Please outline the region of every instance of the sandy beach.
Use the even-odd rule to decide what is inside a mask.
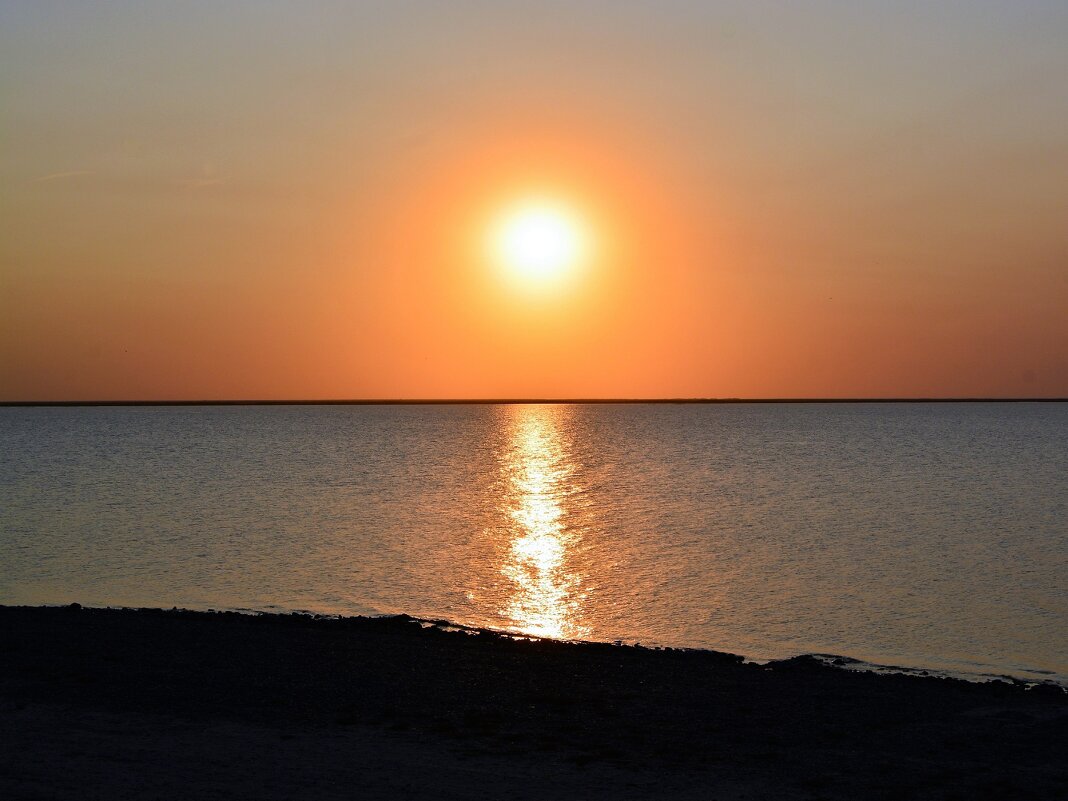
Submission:
[[[761,666],[721,653],[512,639],[487,632],[444,631],[404,617],[370,619],[147,610],[0,607],[0,796],[13,799],[80,798],[604,798],[989,799],[1065,797],[1068,775],[1062,744],[1068,740],[1068,697],[1059,688],[844,671],[805,657]]]

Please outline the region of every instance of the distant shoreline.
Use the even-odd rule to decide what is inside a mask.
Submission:
[[[0,407],[80,407],[195,406],[379,406],[402,405],[527,405],[531,404],[610,405],[691,405],[696,404],[719,405],[742,404],[919,404],[972,403],[1068,403],[1068,397],[1014,397],[1010,398],[990,397],[880,397],[876,398],[510,398],[488,399],[281,399],[164,400],[52,400],[0,401]]]

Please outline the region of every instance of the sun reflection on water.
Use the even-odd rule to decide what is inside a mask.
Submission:
[[[500,613],[509,620],[511,630],[540,637],[569,638],[584,636],[589,631],[581,622],[582,589],[580,576],[568,566],[580,536],[567,525],[567,501],[578,489],[573,480],[575,465],[571,462],[556,407],[524,406],[514,408],[510,440],[501,464],[506,478],[504,508],[510,520],[508,532],[510,540],[501,572],[512,584],[505,608]]]

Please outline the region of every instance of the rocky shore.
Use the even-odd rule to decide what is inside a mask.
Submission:
[[[232,798],[283,799],[399,798],[1040,799],[1068,798],[1068,695],[1055,687],[844,671],[804,657],[759,666],[724,653],[514,639],[489,632],[448,631],[406,617],[333,619],[309,616],[41,607],[0,607],[0,796],[7,799]]]

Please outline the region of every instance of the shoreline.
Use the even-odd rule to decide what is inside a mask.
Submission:
[[[207,614],[233,614],[257,617],[301,617],[318,620],[359,620],[397,619],[472,635],[482,634],[509,639],[552,642],[596,646],[636,647],[643,650],[705,653],[734,658],[741,662],[762,666],[803,658],[815,661],[833,670],[949,679],[979,684],[998,682],[1024,687],[1048,686],[1068,691],[1068,676],[1040,668],[1019,668],[1019,673],[999,672],[992,664],[986,669],[959,669],[947,666],[915,665],[876,661],[845,654],[816,651],[789,652],[783,656],[757,657],[712,647],[644,640],[543,638],[514,631],[441,618],[417,616],[405,613],[354,613],[322,612],[304,608],[273,608],[176,606],[168,607],[114,605],[104,606],[62,602],[37,604],[0,603],[0,610],[7,608],[30,609],[61,609],[73,606],[83,609],[128,612],[157,612]]]
[[[484,630],[444,631],[455,627],[407,617],[347,618],[289,614],[79,608],[69,607],[0,607],[0,719],[4,720],[0,794],[6,797],[265,797],[342,798],[361,786],[365,797],[491,797],[868,798],[1053,798],[1068,784],[1060,743],[1068,740],[1068,695],[1056,686],[844,670],[809,656],[759,664],[721,652],[517,638]],[[265,775],[275,776],[275,785],[250,787]],[[212,770],[198,770],[208,752]]]
[[[169,611],[188,612],[231,613],[258,616],[303,616],[316,619],[339,620],[352,619],[403,619],[445,630],[477,635],[482,634],[516,640],[557,642],[581,645],[610,645],[618,647],[636,647],[643,650],[706,653],[733,658],[743,663],[765,666],[797,659],[813,660],[833,670],[949,679],[979,684],[999,682],[1026,688],[1048,686],[1068,692],[1068,676],[1062,678],[1056,673],[1037,668],[1020,668],[1022,675],[996,672],[992,665],[988,671],[956,669],[948,667],[928,667],[878,662],[837,653],[801,651],[778,657],[756,657],[711,647],[632,640],[562,639],[544,638],[519,632],[444,619],[399,613],[342,614],[300,609],[276,608],[268,610],[240,607],[172,607]],[[141,609],[156,610],[160,607],[110,607],[91,607],[135,611]],[[43,604],[42,607],[62,607],[68,604]]]

